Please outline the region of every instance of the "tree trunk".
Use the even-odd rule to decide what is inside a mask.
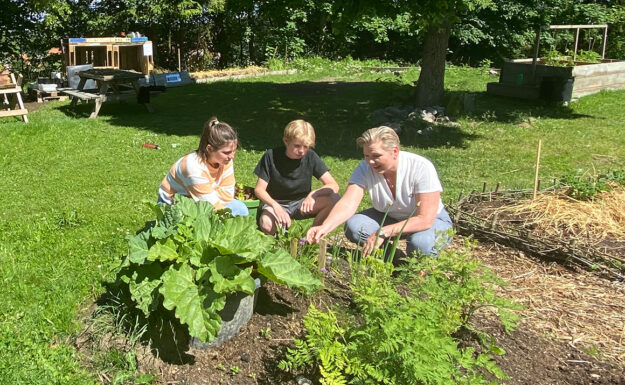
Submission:
[[[449,25],[430,26],[426,32],[425,40],[421,64],[421,69],[417,85],[416,94],[417,94],[416,101],[417,106],[425,107],[439,105],[442,101],[444,90],[445,62],[451,28]]]

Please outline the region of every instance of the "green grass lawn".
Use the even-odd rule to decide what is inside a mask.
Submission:
[[[352,66],[338,66],[332,71],[322,65],[297,74],[172,88],[152,99],[153,115],[134,104],[106,103],[95,121],[87,118],[91,107],[82,104],[73,112],[67,102],[53,102],[30,114],[28,124],[5,118],[0,121],[0,173],[2,200],[0,208],[0,377],[3,384],[67,384],[96,382],[98,376],[85,370],[72,344],[72,337],[82,329],[80,313],[103,292],[103,286],[125,251],[125,236],[140,228],[150,215],[142,200],[154,201],[160,181],[174,161],[197,147],[203,122],[214,114],[238,129],[242,145],[235,162],[237,182],[255,185],[254,167],[265,149],[279,144],[285,123],[298,117],[311,121],[317,130],[317,152],[323,157],[343,189],[352,169],[361,159],[361,151],[355,146],[355,138],[372,126],[367,116],[375,109],[412,104],[417,71],[408,71],[401,76],[363,72]],[[496,80],[480,69],[450,68],[446,82],[450,92],[476,92],[476,108],[473,114],[459,117],[461,128],[441,128],[426,136],[410,132],[402,137],[404,149],[429,157],[438,169],[445,191],[445,200],[481,187],[484,181],[493,186],[500,181],[502,188],[532,188],[538,140],[542,139],[541,177],[546,180],[581,170],[591,172],[625,167],[625,109],[621,108],[625,92],[605,92],[584,98],[566,108],[485,95],[486,82]],[[161,145],[161,151],[141,148],[144,141]]]

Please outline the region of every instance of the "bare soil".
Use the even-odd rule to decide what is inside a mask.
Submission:
[[[506,354],[494,358],[509,378],[504,384],[625,384],[625,375],[622,365],[625,360],[622,336],[614,336],[606,341],[591,332],[605,330],[608,334],[615,328],[606,327],[606,322],[611,322],[625,330],[625,310],[612,304],[625,303],[625,288],[623,284],[602,279],[582,270],[574,271],[527,257],[515,249],[489,244],[481,244],[473,253],[509,284],[499,294],[516,300],[526,307],[520,312],[524,319],[513,333],[506,334],[494,315],[487,313],[478,314],[472,322],[478,329],[487,332],[495,338],[496,344],[505,350]],[[178,340],[178,347],[161,348],[159,354],[151,347],[143,347],[138,353],[138,368],[140,372],[157,374],[157,384],[295,384],[294,376],[276,368],[294,338],[301,337],[303,332],[301,321],[311,303],[318,307],[335,304],[350,304],[347,281],[339,274],[326,278],[326,290],[312,297],[297,295],[289,289],[270,283],[260,289],[255,312],[248,324],[242,328],[238,335],[220,346],[206,350],[188,349],[188,343]],[[560,292],[578,294],[590,289],[606,292],[613,301],[579,297],[572,303],[569,296],[553,294]],[[80,350],[88,358],[91,351],[106,348],[102,346],[94,346],[82,340]],[[597,316],[572,318],[571,312],[585,313],[594,312]],[[460,342],[464,345],[475,345],[474,338],[466,335]],[[451,247],[459,247],[463,239],[458,236]]]

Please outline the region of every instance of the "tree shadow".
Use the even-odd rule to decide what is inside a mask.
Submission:
[[[545,118],[569,120],[592,117],[589,115],[577,113],[568,105],[540,100],[531,100],[499,96],[485,92],[447,91],[445,97],[445,104],[452,115],[457,118],[475,119],[479,120],[513,124],[521,123],[525,121],[529,118]],[[474,98],[473,102],[469,101],[465,102],[465,98],[470,98]]]
[[[408,108],[414,105],[414,86],[394,82],[356,81],[303,81],[291,83],[278,83],[262,81],[226,81],[169,88],[166,92],[152,96],[151,101],[154,112],[150,114],[140,105],[131,100],[104,103],[97,119],[107,119],[109,123],[119,126],[130,126],[164,135],[200,136],[204,122],[213,115],[237,128],[243,149],[261,151],[280,145],[284,127],[289,121],[300,118],[310,121],[316,129],[319,154],[343,159],[361,159],[362,151],[355,145],[355,139],[367,129],[377,125],[371,118],[374,111],[393,106]],[[541,102],[495,96],[485,92],[447,91],[445,97],[446,113],[452,117],[509,123],[519,123],[530,118],[579,119],[588,115],[577,114],[569,107]],[[403,131],[401,137],[402,145],[423,149],[443,147],[463,148],[480,137],[459,125],[436,125],[420,132],[423,127],[418,124]],[[74,110],[67,104],[57,108],[68,116],[79,118],[88,117],[93,105],[79,104]],[[474,101],[469,111],[464,108],[464,97],[473,93]]]
[[[291,83],[276,83],[260,81],[241,82],[225,81],[208,84],[197,84],[181,87],[174,87],[150,99],[155,113],[148,114],[143,107],[131,101],[104,103],[97,119],[107,119],[109,123],[119,126],[130,126],[164,135],[195,136],[201,135],[203,123],[213,115],[229,123],[238,130],[242,147],[249,150],[264,151],[280,144],[285,124],[292,120],[301,118],[310,121],[317,131],[317,147],[323,156],[332,156],[341,159],[361,159],[362,151],[355,145],[355,139],[367,129],[374,126],[369,117],[373,111],[391,106],[409,106],[414,104],[414,90],[412,86],[391,82],[362,82],[306,81]],[[406,144],[420,148],[429,148],[443,146],[462,146],[475,137],[458,128],[438,131],[426,139],[408,137]],[[58,108],[66,115],[78,117],[86,116],[93,106],[78,105],[76,111],[65,105]]]

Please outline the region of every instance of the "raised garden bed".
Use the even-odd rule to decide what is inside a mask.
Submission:
[[[625,61],[619,61],[608,59],[596,64],[590,63],[576,62],[574,66],[560,66],[544,65],[539,59],[533,75],[532,59],[516,59],[506,61],[501,70],[499,82],[487,83],[487,92],[492,94],[529,99],[542,99],[557,102],[569,101],[573,98],[577,98],[605,90],[612,90],[625,89]]]

